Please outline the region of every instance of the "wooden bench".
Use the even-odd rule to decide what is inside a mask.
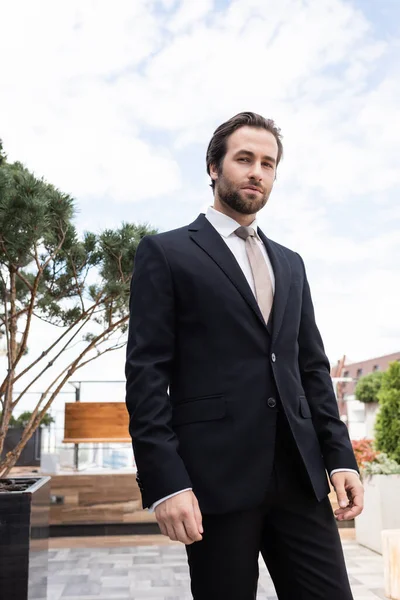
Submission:
[[[125,402],[70,402],[65,404],[65,412],[64,435],[63,443],[72,443],[76,444],[85,443],[128,443],[132,441],[128,431],[129,421],[129,417]]]

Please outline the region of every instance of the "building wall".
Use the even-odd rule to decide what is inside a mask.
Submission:
[[[359,439],[365,437],[373,437],[374,433],[374,426],[376,417],[377,407],[371,407],[360,402],[355,399],[355,389],[358,379],[363,376],[367,375],[376,371],[386,371],[390,363],[396,361],[400,361],[400,352],[367,360],[348,364],[344,364],[340,373],[340,363],[332,368],[331,375],[337,377],[339,376],[352,378],[355,381],[338,383],[337,388],[337,393],[340,416],[348,426],[351,439]]]
[[[375,371],[386,371],[392,361],[400,361],[400,352],[355,363],[344,365],[341,375],[344,377],[351,377],[356,381],[340,384],[341,392],[345,398],[349,396],[353,396],[355,391],[355,387],[358,379],[363,376],[371,373]]]

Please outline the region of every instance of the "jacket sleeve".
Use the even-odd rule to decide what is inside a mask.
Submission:
[[[171,426],[172,411],[168,391],[174,355],[175,334],[174,293],[170,269],[161,245],[152,235],[142,239],[137,249],[131,285],[130,304],[130,315],[125,372],[126,378],[126,403],[130,418],[129,428],[138,472],[138,482],[142,493],[143,507],[148,507],[161,498],[192,486],[188,473],[178,451],[178,440]]]
[[[343,468],[358,470],[347,427],[340,419],[337,403],[330,374],[330,364],[325,352],[321,336],[316,324],[312,299],[303,261],[299,255],[304,276],[300,327],[298,340],[299,348],[299,366],[302,383],[311,412],[314,426],[318,437],[326,468],[328,472]]]

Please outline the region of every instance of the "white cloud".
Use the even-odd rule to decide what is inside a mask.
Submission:
[[[314,300],[319,326],[324,333],[327,352],[333,360],[344,354],[360,360],[399,351],[400,325],[397,318],[398,310],[398,300],[400,293],[400,277],[398,269],[372,268],[366,260],[365,267],[357,274],[346,275],[338,273],[336,277],[328,274],[316,278],[313,282],[313,297],[318,299],[318,305]]]
[[[259,220],[267,234],[304,255],[313,286],[314,299],[332,360],[345,351],[356,358],[394,350],[391,324],[396,319],[395,306],[388,298],[397,285],[398,269],[394,257],[400,255],[395,223],[399,218],[397,201],[400,179],[398,164],[400,130],[397,101],[400,92],[399,41],[380,36],[373,24],[347,0],[233,0],[223,9],[215,2],[120,0],[117,11],[104,1],[58,3],[42,0],[9,3],[3,8],[0,35],[1,74],[0,83],[0,133],[11,159],[20,159],[84,204],[105,197],[110,207],[103,226],[121,210],[120,203],[137,202],[134,209],[125,204],[127,214],[151,216],[155,226],[166,229],[181,225],[183,216],[212,202],[205,180],[192,176],[196,169],[181,162],[201,147],[203,154],[212,132],[219,123],[241,110],[254,110],[276,120],[284,135],[285,158],[280,167],[276,187]],[[369,335],[362,334],[363,323],[380,306],[384,306]],[[346,327],[338,330],[336,313],[349,315]],[[168,200],[157,214],[159,198]],[[101,221],[102,213],[96,213],[96,225]]]
[[[124,99],[120,97],[121,90],[113,82],[113,78],[126,69],[134,69],[144,58],[157,49],[159,42],[156,19],[148,10],[145,2],[120,2],[118,10],[111,11],[108,2],[37,3],[17,3],[9,7],[3,17],[0,32],[0,54],[10,58],[2,63],[2,79],[0,83],[0,121],[1,133],[11,159],[22,160],[38,173],[74,195],[95,198],[105,194],[117,202],[151,198],[180,189],[181,181],[179,165],[166,148],[154,148],[141,136],[137,125],[131,122],[124,111]],[[21,17],[21,4],[26,10]]]
[[[212,0],[202,0],[199,2],[193,2],[193,0],[182,0],[179,8],[168,23],[168,29],[175,34],[195,24],[202,18],[207,16],[213,9],[214,1]]]

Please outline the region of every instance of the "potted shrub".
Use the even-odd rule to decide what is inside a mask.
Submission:
[[[377,371],[364,376],[358,380],[355,390],[355,396],[357,400],[364,403],[364,407],[366,431],[367,437],[373,435],[375,424],[376,415],[379,407],[378,396],[382,382],[383,372]]]
[[[0,598],[47,600],[48,542],[49,507],[50,493],[50,477],[19,477],[0,480]]]
[[[14,466],[40,466],[41,451],[42,428],[51,426],[49,425],[54,422],[54,418],[47,413],[43,418],[39,426],[29,440],[28,440]],[[25,411],[16,418],[12,415],[10,419],[8,430],[5,437],[1,458],[4,459],[9,451],[16,447],[22,438],[23,432],[32,415],[32,411]]]
[[[375,430],[376,434],[375,441],[365,440],[353,444],[358,459],[365,490],[365,507],[363,512],[355,521],[357,542],[377,552],[382,553],[381,531],[385,529],[400,529],[400,512],[398,507],[400,496],[400,363],[395,362],[390,365],[388,370],[383,374],[381,388],[378,394],[379,406]]]

